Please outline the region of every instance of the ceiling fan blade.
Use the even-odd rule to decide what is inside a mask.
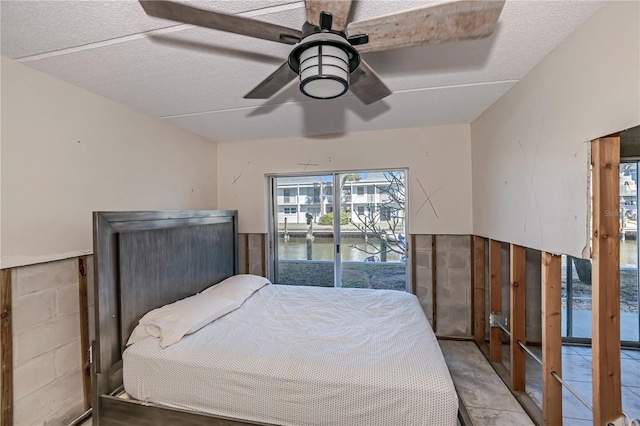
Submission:
[[[333,20],[332,29],[338,31],[344,31],[345,27],[346,27],[349,14],[351,8],[352,0],[305,0],[306,14],[306,18],[308,22],[316,26],[319,26],[320,12],[324,11],[333,14]]]
[[[351,74],[350,78],[351,82],[350,87],[351,92],[357,97],[366,105],[371,104],[388,96],[393,92],[382,82],[377,74],[368,65],[363,59],[358,68]]]
[[[361,53],[389,50],[393,49],[454,41],[487,37],[493,33],[504,4],[504,0],[463,0],[420,8],[358,22],[348,23],[347,32],[350,36],[358,34],[368,34],[370,43],[357,46]]]
[[[231,15],[200,9],[190,6],[170,1],[144,0],[139,1],[146,13],[151,16],[232,33],[288,44],[296,44],[302,37],[301,31],[269,23],[235,15]]]
[[[244,96],[245,99],[268,99],[274,95],[280,90],[298,76],[293,70],[292,71],[287,61],[274,72],[270,75],[251,91]]]

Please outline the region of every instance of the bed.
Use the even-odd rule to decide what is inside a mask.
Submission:
[[[443,426],[456,424],[458,400],[439,346],[414,295],[391,291],[266,285],[245,300],[241,306],[163,350],[155,338],[144,339],[127,347],[127,338],[146,312],[203,291],[214,284],[237,274],[237,217],[235,211],[193,211],[181,212],[94,213],[94,247],[96,259],[96,340],[93,345],[94,425],[144,425],[171,424],[190,425],[368,425],[424,425]]]

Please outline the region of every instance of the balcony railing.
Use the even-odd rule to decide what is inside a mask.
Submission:
[[[297,204],[297,197],[295,196],[286,196],[282,197],[282,204]]]

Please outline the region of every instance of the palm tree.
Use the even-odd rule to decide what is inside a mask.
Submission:
[[[359,181],[361,180],[361,176],[357,173],[346,173],[348,174],[343,174],[341,180],[341,184],[340,189],[342,189],[347,181]]]

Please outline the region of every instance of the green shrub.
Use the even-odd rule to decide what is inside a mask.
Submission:
[[[350,219],[349,215],[345,212],[341,212],[340,217],[340,223],[341,225],[345,225],[349,224],[350,220]]]
[[[329,213],[322,216],[318,219],[318,223],[321,225],[333,225],[333,213]],[[345,225],[349,224],[349,215],[345,212],[341,212],[340,215],[340,223],[341,225]]]
[[[321,225],[332,225],[333,221],[333,214],[331,213],[323,215],[318,219],[318,223]]]

